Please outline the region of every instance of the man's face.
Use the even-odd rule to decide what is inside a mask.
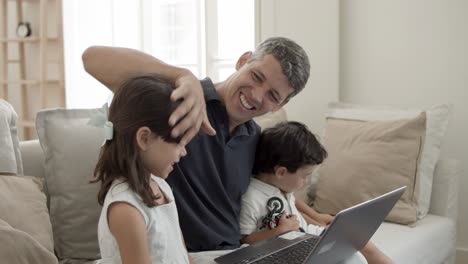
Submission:
[[[240,59],[237,66],[237,71],[224,82],[225,86],[222,95],[230,120],[230,129],[235,128],[236,126],[248,121],[255,117],[260,116],[266,113],[280,109],[283,105],[287,103],[287,96],[293,92],[293,88],[288,84],[287,77],[283,74],[279,62],[271,55],[265,55],[263,59],[246,63],[247,59],[250,57],[251,53],[246,53]]]

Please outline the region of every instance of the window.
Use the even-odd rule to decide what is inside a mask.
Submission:
[[[223,0],[164,0],[156,1],[146,0],[144,10],[148,10],[145,16],[150,24],[145,29],[144,50],[156,57],[171,64],[190,69],[199,79],[209,75],[214,81],[223,80],[233,72],[238,57],[244,52],[254,49],[254,30],[255,26],[254,17],[254,1],[248,0],[227,1]]]
[[[209,76],[214,81],[225,80],[234,70],[236,61],[242,53],[253,49],[255,43],[254,0],[238,0],[234,1],[216,0],[109,0],[102,1],[84,0],[77,1],[71,0],[64,0],[63,4],[64,16],[64,33],[67,107],[77,108],[100,107],[110,95],[109,91],[85,72],[82,66],[81,55],[86,48],[92,45],[107,45],[127,47],[142,50],[170,64],[190,69],[197,77],[202,78]]]

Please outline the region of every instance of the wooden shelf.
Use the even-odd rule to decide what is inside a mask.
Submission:
[[[39,80],[11,80],[5,81],[7,80],[1,80],[0,83],[3,84],[13,85],[18,84],[23,85],[36,85],[40,84],[41,81]],[[50,83],[63,84],[63,82],[59,80],[45,80],[46,83]]]
[[[0,74],[0,86],[4,99],[17,102],[19,111],[18,120],[19,136],[21,140],[27,140],[33,138],[35,123],[35,116],[38,111],[47,107],[65,107],[65,99],[64,65],[62,0],[0,0],[0,60],[2,72]],[[33,35],[26,37],[18,37],[14,34],[18,23],[27,21],[37,26]],[[53,19],[57,30],[55,35],[48,35],[49,24]],[[58,95],[52,103],[47,100],[52,92]],[[24,2],[34,3],[28,10],[24,9]],[[16,13],[14,22],[6,18],[12,13]],[[38,104],[30,105],[31,101],[38,101]],[[16,5],[7,4],[7,1],[15,2]],[[58,55],[50,57],[49,53]],[[49,64],[57,64],[50,68]],[[32,15],[38,12],[38,16]],[[18,90],[13,92],[8,90]]]
[[[7,80],[2,80],[1,82],[2,84],[15,85],[19,85],[17,84],[24,85],[36,85],[40,83],[40,81],[38,80]]]
[[[31,120],[22,120],[24,121],[19,121],[17,125],[19,126],[26,127],[35,127],[35,121]]]
[[[9,38],[5,39],[5,38],[0,39],[0,42],[4,43],[11,42],[19,42],[17,43],[24,42],[24,43],[31,42],[38,42],[40,41],[40,37],[34,36],[30,36],[32,37],[18,38],[20,37],[14,38]],[[48,41],[57,41],[57,38],[47,38]]]

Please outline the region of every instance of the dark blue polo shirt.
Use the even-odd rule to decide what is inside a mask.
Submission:
[[[217,93],[211,80],[207,78],[201,81],[205,96],[208,118],[217,133],[216,136],[209,136],[204,134],[196,136],[186,147],[188,155],[183,157],[166,180],[173,189],[178,211],[180,224],[188,250],[193,252],[210,250],[229,249],[239,247],[240,243],[239,218],[241,202],[241,197],[247,189],[250,180],[255,154],[256,145],[260,134],[260,127],[252,120],[237,127],[231,137],[229,133],[229,121],[226,109]]]

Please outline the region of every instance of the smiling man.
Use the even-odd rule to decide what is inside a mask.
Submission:
[[[179,214],[181,228],[189,251],[193,252],[210,250],[231,249],[239,247],[240,243],[239,218],[242,194],[246,192],[250,179],[260,127],[251,119],[269,112],[278,110],[305,87],[309,74],[310,67],[308,58],[303,48],[290,39],[278,37],[265,40],[252,52],[246,52],[239,59],[236,65],[236,71],[224,81],[215,84],[208,78],[197,80],[190,71],[171,66],[147,54],[132,49],[105,47],[89,47],[83,55],[84,68],[93,76],[114,91],[128,78],[136,74],[153,73],[164,79],[174,82],[176,88],[172,95],[172,99],[184,98],[183,102],[169,119],[170,124],[174,125],[172,136],[182,136],[181,144],[186,144],[187,154],[174,168],[168,181],[173,190]],[[206,133],[195,136],[201,128]]]

